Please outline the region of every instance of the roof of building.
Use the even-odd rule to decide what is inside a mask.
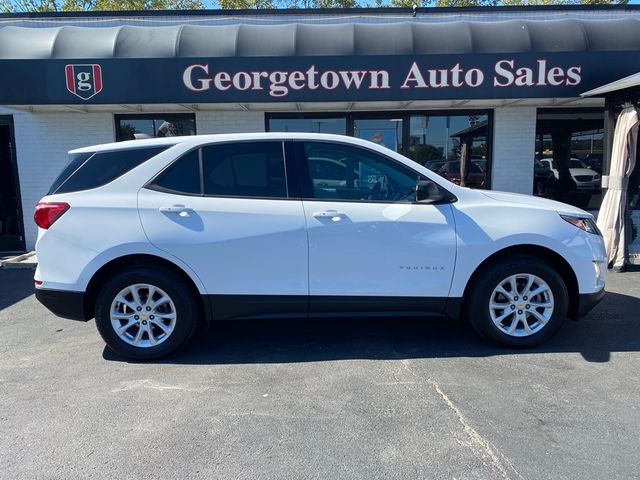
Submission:
[[[165,58],[295,56],[400,55],[491,53],[613,51],[640,51],[640,17],[609,20],[513,20],[486,22],[465,21],[441,23],[420,23],[408,22],[377,24],[349,23],[318,24],[290,23],[271,25],[256,25],[238,24],[207,26],[184,24],[180,25],[144,27],[126,25],[96,28],[69,26],[38,28],[7,26],[0,28],[0,59]]]
[[[630,89],[634,89],[636,94],[640,95],[640,72],[635,74],[634,74],[596,88],[581,94],[582,97],[605,96],[611,96],[621,92],[629,91]]]

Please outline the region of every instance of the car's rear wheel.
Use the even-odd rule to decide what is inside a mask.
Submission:
[[[119,354],[133,359],[151,359],[163,357],[177,350],[189,339],[195,328],[197,310],[194,297],[188,287],[176,281],[169,272],[151,267],[141,267],[120,272],[108,281],[98,295],[95,314],[97,328],[102,337],[110,348]]]
[[[483,270],[475,280],[467,303],[466,314],[475,330],[488,339],[499,344],[514,347],[528,347],[537,345],[547,340],[558,330],[566,318],[568,306],[568,291],[563,279],[555,269],[541,259],[522,255],[498,262]]]

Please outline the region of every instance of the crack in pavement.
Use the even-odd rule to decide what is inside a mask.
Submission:
[[[469,439],[469,443],[466,444],[470,449],[474,455],[478,456],[486,465],[485,459],[489,458],[492,466],[500,475],[504,480],[511,480],[510,470],[519,480],[523,478],[504,454],[501,453],[490,441],[485,438],[469,424],[465,417],[458,407],[453,403],[449,397],[436,382],[428,378],[423,378],[411,369],[411,360],[401,360],[403,369],[415,377],[433,387],[442,400],[448,408],[453,413],[465,432]]]

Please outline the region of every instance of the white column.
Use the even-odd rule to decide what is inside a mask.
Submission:
[[[533,188],[536,123],[536,107],[501,107],[494,109],[493,147],[492,181],[491,188],[496,190],[519,193],[532,194]]]

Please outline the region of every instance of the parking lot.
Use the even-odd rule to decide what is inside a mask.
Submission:
[[[430,319],[348,319],[315,321],[293,320],[225,323],[201,329],[185,350],[166,360],[145,364],[128,362],[106,350],[93,325],[55,318],[36,302],[33,296],[32,270],[0,270],[0,479],[67,478],[227,478],[231,479],[454,478],[556,479],[563,478],[638,478],[640,460],[640,272],[610,275],[606,300],[580,322],[568,322],[553,340],[536,350],[518,351],[493,348],[476,337],[464,323]]]

